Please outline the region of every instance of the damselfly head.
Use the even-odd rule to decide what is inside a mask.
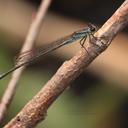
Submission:
[[[96,26],[90,23],[88,25],[90,32],[91,33],[95,32],[97,30]]]

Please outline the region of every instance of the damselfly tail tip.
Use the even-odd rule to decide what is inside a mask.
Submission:
[[[0,74],[0,80],[5,77],[4,76],[3,74]]]
[[[0,75],[0,79],[2,79],[2,75]]]

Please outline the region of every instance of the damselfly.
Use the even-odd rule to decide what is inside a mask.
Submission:
[[[17,58],[17,62],[15,66],[16,67],[11,68],[10,70],[6,72],[1,75],[0,74],[0,79],[4,78],[6,76],[15,70],[19,68],[32,62],[38,58],[50,52],[55,50],[60,47],[65,45],[68,44],[75,42],[75,41],[80,39],[80,44],[86,51],[86,47],[85,49],[84,44],[88,36],[89,36],[89,39],[91,34],[94,38],[93,34],[96,30],[95,26],[91,24],[88,24],[86,27],[73,33],[70,35],[65,37],[53,42],[50,44],[49,44],[47,48],[39,49],[35,54],[31,55],[30,56],[29,52],[23,53],[23,56],[19,56],[18,60]],[[24,59],[24,57],[26,57],[27,55],[27,59]]]

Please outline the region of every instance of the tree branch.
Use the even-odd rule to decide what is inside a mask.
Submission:
[[[38,34],[39,34],[39,31],[42,24],[43,19],[45,15],[49,5],[50,5],[51,0],[42,0],[41,4],[37,13],[36,17],[34,18],[27,35],[23,46],[21,50],[21,54],[26,51],[30,51],[34,45],[36,39]],[[15,94],[16,88],[21,75],[23,70],[24,70],[25,66],[22,66],[24,67],[18,69],[13,72],[12,77],[2,98],[0,104],[0,122],[1,122],[10,104],[14,94]],[[25,59],[27,59],[26,57]],[[28,57],[29,59],[29,56]]]
[[[26,104],[26,106],[3,128],[27,128],[31,128],[37,125],[40,121],[45,119],[46,115],[46,112],[49,107],[56,99],[69,85],[69,83],[73,81],[94,59],[106,49],[112,40],[117,34],[120,31],[128,24],[128,0],[126,0],[121,6],[113,15],[95,34],[95,35],[97,39],[92,38],[92,41],[87,43],[87,47],[88,53],[83,49],[80,50],[71,60],[64,62],[64,64],[60,67],[56,73],[46,84],[34,98]]]

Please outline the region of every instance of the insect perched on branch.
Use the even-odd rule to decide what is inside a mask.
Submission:
[[[86,27],[73,33],[72,34],[62,38],[49,44],[46,48],[41,48],[35,52],[33,54],[31,51],[27,51],[22,53],[18,56],[16,61],[15,66],[8,71],[4,73],[1,76],[0,74],[0,79],[4,78],[6,76],[12,72],[17,69],[34,61],[38,58],[46,54],[59,48],[60,47],[65,45],[68,44],[72,43],[80,39],[80,45],[88,52],[84,46],[85,40],[86,42],[87,37],[89,37],[89,40],[91,35],[94,39],[93,33],[96,31],[96,27],[93,25],[89,23]]]

